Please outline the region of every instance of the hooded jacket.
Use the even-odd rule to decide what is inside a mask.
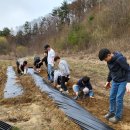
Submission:
[[[130,71],[129,64],[127,62],[126,58],[119,52],[115,52],[113,53],[114,55],[111,60],[112,61],[107,62],[108,67],[110,72],[109,73],[107,81],[110,82],[112,80],[119,83],[121,82],[128,81],[129,83],[130,79],[129,74],[130,76],[129,69]]]

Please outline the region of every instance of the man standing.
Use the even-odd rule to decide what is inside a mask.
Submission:
[[[54,70],[54,63],[55,51],[49,46],[51,45],[45,45],[44,49],[48,51],[48,55],[47,59],[48,63],[48,80],[52,83],[53,82],[53,78],[52,74]]]
[[[126,59],[120,52],[116,52],[112,53],[111,52],[110,50],[105,48],[106,49],[101,49],[99,52],[99,59],[102,61],[106,61],[109,69],[109,73],[106,85],[105,86],[106,88],[110,88],[111,86],[110,95],[110,104],[109,113],[105,115],[105,118],[111,122],[113,123],[117,123],[122,119],[123,109],[123,100],[125,93],[127,87],[127,91],[129,92],[129,90],[130,90],[127,82],[129,82],[129,64],[128,64]],[[110,83],[112,80],[112,85],[110,85]]]

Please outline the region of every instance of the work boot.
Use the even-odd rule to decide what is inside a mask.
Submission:
[[[114,113],[110,113],[110,112],[104,116],[107,120],[108,120],[116,115]]]
[[[117,119],[114,115],[114,117],[110,118],[109,119],[110,122],[115,124],[119,122],[120,121],[122,120],[118,118]]]

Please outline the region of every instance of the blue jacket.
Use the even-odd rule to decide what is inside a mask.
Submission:
[[[130,68],[129,70],[129,64],[127,62],[126,58],[119,52],[114,52],[113,54],[115,55],[111,58],[113,59],[107,63],[108,65],[109,70],[110,70],[107,81],[110,82],[112,80],[119,83],[122,82],[126,81],[130,81],[130,77],[128,75],[130,74],[129,72]]]
[[[78,85],[80,89],[82,89],[86,87],[90,90],[92,90],[92,86],[89,80],[86,84],[83,84],[82,82],[82,78],[77,82],[77,86]]]

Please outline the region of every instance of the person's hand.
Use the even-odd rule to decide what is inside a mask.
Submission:
[[[130,83],[127,83],[126,87],[126,91],[130,94]]]
[[[107,89],[111,88],[111,83],[110,82],[106,82],[105,86],[103,86]]]

